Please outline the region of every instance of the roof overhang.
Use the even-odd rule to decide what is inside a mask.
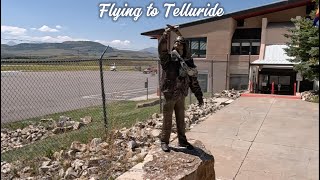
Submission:
[[[281,66],[286,65],[286,66],[290,65],[299,64],[294,62],[289,61],[295,58],[291,57],[290,57],[286,54],[285,49],[289,47],[287,45],[279,44],[273,44],[275,45],[270,44],[265,47],[265,50],[264,59],[259,59],[252,62],[251,65],[274,65]]]
[[[286,62],[272,63],[265,60],[257,60],[249,64],[254,65],[272,65],[283,66],[294,65],[299,63],[288,62],[290,61]]]
[[[311,0],[285,0],[278,2],[269,4],[258,7],[256,7],[239,11],[226,14],[220,17],[216,17],[206,18],[186,23],[180,24],[179,27],[182,28],[196,25],[210,22],[224,19],[232,17],[235,20],[248,18],[251,17],[258,16],[270,13],[284,10],[297,7],[303,6],[309,4],[313,3],[312,2]],[[150,36],[148,37],[155,38],[159,38],[159,37],[164,31],[163,27],[162,29],[158,29],[145,32],[141,33],[141,35]]]
[[[289,66],[290,65],[263,65],[259,68],[264,69],[293,69],[293,65]]]

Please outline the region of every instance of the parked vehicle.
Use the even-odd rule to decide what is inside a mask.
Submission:
[[[111,64],[110,71],[117,71],[117,69],[115,64],[114,62],[112,66]]]
[[[151,67],[149,67],[143,70],[144,75],[145,74],[153,73],[157,73],[157,68]]]

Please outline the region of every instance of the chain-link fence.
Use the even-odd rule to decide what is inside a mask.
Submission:
[[[159,91],[161,72],[159,60],[155,59],[112,59],[70,60],[10,60],[1,60],[1,157],[7,161],[20,160],[52,155],[52,153],[62,149],[67,149],[73,141],[79,141],[85,143],[96,137],[104,137],[107,129],[117,129],[125,127],[130,127],[137,122],[146,120],[154,114],[162,111],[161,95]],[[205,97],[213,97],[214,93],[228,88],[229,83],[229,66],[227,61],[212,60],[194,60],[199,72],[198,80]],[[197,101],[194,95],[190,93],[186,100],[186,106]]]
[[[92,138],[105,136],[106,126],[110,129],[130,126],[137,122],[149,118],[153,113],[160,112],[158,90],[159,75],[158,68],[158,60],[150,59],[103,59],[101,64],[102,70],[102,79],[100,72],[100,63],[99,59],[89,60],[23,60],[1,60],[1,157],[5,160],[10,161],[45,156],[60,149],[66,149],[74,140],[86,143]],[[102,90],[104,92],[107,114],[103,112]],[[142,108],[138,107],[158,100],[153,106]],[[105,84],[102,88],[102,80]]]

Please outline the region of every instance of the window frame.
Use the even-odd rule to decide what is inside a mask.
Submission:
[[[231,46],[231,55],[250,55],[249,54],[251,51],[251,55],[259,55],[260,53],[260,48],[259,49],[257,53],[252,53],[253,51],[252,52],[252,47],[256,47],[261,47],[261,40],[259,39],[234,39],[233,41],[232,39]],[[250,43],[249,53],[247,54],[246,53],[242,53],[242,43]],[[234,46],[232,44],[235,43],[239,43],[240,45],[240,49],[239,54],[232,51],[232,50]],[[260,42],[259,46],[254,46],[251,44],[256,43],[258,42],[259,44]],[[235,47],[237,47],[236,45]]]
[[[236,90],[246,90],[248,88],[249,80],[249,75],[247,74],[230,74],[229,79],[230,77],[229,82],[229,88],[234,88]],[[238,79],[240,82],[238,85],[237,83],[237,87],[233,87],[232,84],[233,86],[232,80],[235,80],[231,78],[240,78]],[[241,83],[241,81],[244,82],[244,81],[241,80],[242,77],[243,79],[244,77],[245,81],[245,83]],[[244,88],[241,87],[244,86]]]
[[[197,37],[193,38],[186,38],[187,41],[189,41],[189,47],[188,47],[191,53],[192,53],[192,48],[191,50],[192,45],[191,47],[192,42],[197,42],[198,46],[196,51],[197,51],[195,59],[196,58],[206,58],[207,54],[207,37]],[[205,50],[201,50],[200,48],[200,44],[202,44],[199,42],[205,42]],[[206,51],[205,52],[204,54],[199,53],[202,51]]]

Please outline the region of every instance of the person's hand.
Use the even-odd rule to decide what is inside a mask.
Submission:
[[[202,96],[201,98],[198,98],[198,103],[199,107],[202,107],[204,103]]]
[[[168,27],[166,29],[165,27],[165,32],[170,32],[172,29]]]
[[[166,28],[165,29],[165,30],[163,34],[166,35],[167,35],[171,32],[169,31],[172,31],[172,28],[168,27]]]

